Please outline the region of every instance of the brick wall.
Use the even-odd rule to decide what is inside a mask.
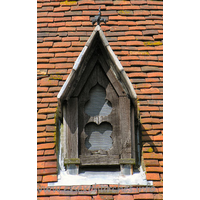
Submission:
[[[77,1],[37,0],[37,23],[37,31],[38,35],[37,52],[38,63],[37,68],[38,81],[37,84],[37,111],[38,115],[37,129],[38,133],[37,138],[37,169],[38,174],[37,179],[39,187],[46,187],[48,182],[52,182],[57,181],[57,159],[55,151],[55,142],[56,138],[55,133],[55,114],[57,106],[57,95],[72,69],[74,63],[92,32],[95,27],[91,22],[91,18],[98,14],[98,9],[101,5],[102,14],[108,21],[106,24],[102,23],[101,27],[111,47],[121,63],[130,79],[137,94],[138,98],[142,127],[142,154],[145,164],[147,180],[152,180],[155,187],[155,191],[149,192],[134,190],[134,186],[125,192],[101,194],[98,187],[93,190],[91,185],[88,190],[79,191],[75,190],[65,191],[63,186],[60,191],[45,191],[38,192],[38,200],[69,199],[157,199],[162,199],[163,187],[163,114],[163,41],[163,1],[103,1]]]

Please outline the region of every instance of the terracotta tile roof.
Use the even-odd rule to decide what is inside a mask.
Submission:
[[[38,192],[38,200],[69,199],[101,199],[109,198],[114,199],[163,199],[162,195],[163,179],[163,83],[163,2],[161,1],[92,1],[88,0],[74,1],[46,0],[37,0],[38,18],[37,28],[38,34],[38,67],[37,71],[38,77],[37,89],[38,95],[38,146],[38,177],[37,179],[40,186],[47,187],[47,182],[52,182],[57,181],[57,166],[56,147],[55,143],[56,137],[55,115],[57,108],[57,95],[65,81],[70,73],[74,63],[92,32],[95,27],[91,22],[91,18],[98,14],[98,9],[101,5],[102,15],[109,21],[105,24],[101,23],[101,27],[111,47],[124,68],[134,88],[138,98],[142,127],[142,151],[147,174],[146,175],[148,180],[152,180],[156,190],[153,192],[133,192],[134,187],[130,188],[126,193],[105,194],[101,194],[98,188],[92,190],[90,186],[88,191],[66,190],[56,191],[44,191]]]

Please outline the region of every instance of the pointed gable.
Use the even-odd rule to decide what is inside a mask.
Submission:
[[[93,64],[99,62],[104,69],[110,81],[118,92],[118,95],[120,95],[120,89],[122,94],[126,94],[131,99],[136,111],[137,105],[136,100],[137,96],[131,83],[120,62],[117,57],[114,53],[109,44],[100,26],[97,25],[91,35],[74,64],[73,68],[70,74],[61,89],[57,97],[58,99],[58,105],[59,115],[61,118],[62,114],[61,108],[63,100],[68,100],[79,85],[83,85],[88,78],[89,74],[92,70],[90,67],[89,63],[93,62]],[[80,93],[80,86],[78,90]],[[82,77],[84,73],[84,78]]]

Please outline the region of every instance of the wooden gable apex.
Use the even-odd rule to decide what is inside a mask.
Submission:
[[[58,109],[59,117],[62,118],[62,104],[64,100],[69,100],[74,92],[78,95],[81,87],[77,87],[84,84],[93,68],[95,63],[99,62],[106,72],[106,74],[111,83],[112,83],[118,94],[120,96],[124,94],[128,96],[131,100],[135,108],[136,115],[138,119],[137,106],[137,96],[131,83],[120,62],[117,57],[114,53],[109,44],[102,30],[98,24],[94,30],[80,54],[75,62],[75,63],[70,74],[61,89],[57,96],[58,100]],[[84,83],[80,83],[81,80]],[[77,91],[74,90],[77,89]]]

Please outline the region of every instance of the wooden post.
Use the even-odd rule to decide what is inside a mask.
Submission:
[[[137,147],[135,139],[135,133],[136,135],[135,127],[136,129],[135,124],[135,114],[133,104],[131,107],[131,139],[132,143],[131,141],[132,145],[131,150],[132,158],[135,159],[136,159],[136,149]]]
[[[119,97],[119,109],[120,121],[120,125],[121,129],[120,129],[122,141],[122,150],[121,157],[122,159],[127,158],[131,158],[131,148],[132,144],[131,139],[131,133],[130,116],[130,99],[127,98],[129,97]]]
[[[76,98],[70,98],[65,105],[64,107],[63,105],[63,110],[64,116],[63,114],[64,136],[65,141],[64,148],[64,163],[68,172],[71,174],[77,174],[78,172],[79,165],[77,164],[78,154],[78,99]],[[65,160],[71,160],[71,162],[70,163]],[[73,161],[74,160],[77,162],[73,163]]]

